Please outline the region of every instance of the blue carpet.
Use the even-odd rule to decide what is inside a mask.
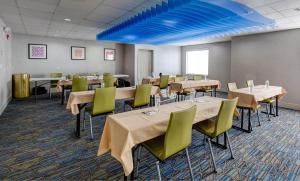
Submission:
[[[41,96],[36,105],[33,99],[21,101],[12,100],[0,118],[0,180],[8,179],[13,180],[116,180],[123,179],[122,165],[108,154],[98,157],[96,155],[104,123],[103,117],[94,118],[94,133],[95,139],[91,142],[89,135],[89,129],[82,133],[82,139],[76,139],[73,134],[76,118],[60,104],[58,96],[51,100]],[[213,146],[219,173],[212,173],[212,166],[210,158],[208,145],[202,145],[202,135],[194,131],[192,144],[189,149],[193,169],[196,180],[300,180],[300,112],[286,109],[279,109],[279,117],[273,118],[271,122],[267,121],[266,115],[260,113],[262,126],[257,126],[256,116],[253,116],[253,132],[249,134],[232,129],[229,133],[236,159],[230,160],[230,151]],[[184,152],[169,159],[166,163],[161,165],[163,179],[182,180],[190,179]],[[139,180],[149,180],[157,179],[157,174],[155,164],[156,159],[143,148]],[[122,110],[122,104],[118,101],[116,110]],[[240,124],[237,119],[234,124]]]

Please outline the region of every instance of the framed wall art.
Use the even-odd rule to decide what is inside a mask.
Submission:
[[[86,60],[86,49],[85,47],[71,46],[71,60]]]
[[[105,48],[104,51],[104,60],[109,61],[115,61],[116,55],[116,50],[114,49]]]
[[[28,59],[47,59],[47,45],[45,44],[30,44],[32,43],[28,44]]]

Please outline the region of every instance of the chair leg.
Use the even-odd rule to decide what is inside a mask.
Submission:
[[[51,86],[49,89],[49,98],[51,99],[52,98],[51,95]]]
[[[206,137],[207,136],[203,135],[203,145],[205,145]]]
[[[211,140],[212,139],[208,138],[208,142],[209,146],[212,159],[214,170],[215,173],[217,173],[217,170],[214,156],[211,144]]]
[[[84,111],[83,116],[83,130],[85,130],[85,123],[86,111]]]
[[[268,108],[269,104],[266,104],[266,110],[268,118],[268,121],[272,121],[270,119],[270,113]]]
[[[123,112],[125,112],[126,104],[124,101],[123,106]]]
[[[195,99],[197,96],[197,91],[195,91]]]
[[[159,181],[162,181],[160,170],[159,164],[159,160],[158,162],[157,160],[156,165],[158,175]]]
[[[230,140],[228,134],[228,133],[226,130],[225,135],[227,139],[229,148],[231,155],[231,159],[234,159],[234,155],[232,149]]]
[[[136,170],[136,178],[138,178],[139,170],[140,159],[141,149],[143,147],[139,146],[138,149],[137,159]]]
[[[90,117],[90,127],[91,139],[93,140],[94,139],[93,132],[92,120],[92,116],[90,115],[89,119]]]
[[[194,178],[192,169],[190,160],[189,155],[187,147],[185,150],[188,164],[190,172],[191,180],[194,181]]]
[[[256,111],[259,127],[260,126],[261,126],[259,112],[258,108]]]
[[[272,109],[274,114],[274,117],[276,117],[275,108],[274,104],[271,104]]]

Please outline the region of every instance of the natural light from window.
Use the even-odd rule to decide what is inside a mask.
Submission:
[[[208,75],[208,68],[209,54],[209,50],[195,50],[191,51],[187,51],[186,54],[186,73],[189,74],[193,74]]]

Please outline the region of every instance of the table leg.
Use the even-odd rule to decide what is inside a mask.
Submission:
[[[244,125],[243,127],[244,115],[244,108],[242,108],[241,122],[241,127],[243,130]]]
[[[216,97],[217,89],[218,88],[214,87],[214,97]]]
[[[75,136],[78,138],[80,138],[80,123],[81,111],[80,104],[78,105],[79,113],[77,114],[76,127]]]
[[[252,109],[248,108],[248,132],[250,133],[252,131],[251,118],[251,110]]]
[[[62,85],[61,99],[61,105],[65,104],[64,103],[65,89],[64,85]]]
[[[276,114],[274,115],[278,116],[278,99],[279,99],[277,95],[276,98]]]
[[[35,103],[37,103],[37,81],[35,81]]]

